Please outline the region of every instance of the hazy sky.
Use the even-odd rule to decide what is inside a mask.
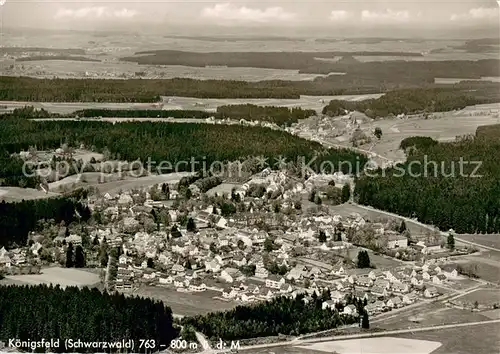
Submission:
[[[40,28],[53,28],[98,29],[103,27],[112,28],[139,28],[147,22],[153,22],[166,29],[182,23],[199,25],[242,26],[281,26],[285,28],[304,26],[313,26],[336,29],[341,28],[366,28],[382,26],[389,27],[412,28],[494,26],[498,25],[500,20],[500,8],[496,1],[488,0],[423,0],[419,1],[411,0],[346,0],[340,1],[304,0],[254,0],[240,1],[234,0],[225,2],[181,0],[177,1],[167,0],[134,1],[100,0],[0,0],[0,4],[5,1],[0,7],[3,25],[8,27],[25,26]]]

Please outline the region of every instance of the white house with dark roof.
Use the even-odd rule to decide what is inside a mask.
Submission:
[[[282,285],[286,283],[285,279],[282,277],[277,276],[273,274],[269,276],[268,277],[265,282],[267,288],[280,289]]]

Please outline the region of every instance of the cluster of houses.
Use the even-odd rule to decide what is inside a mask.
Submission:
[[[27,262],[27,249],[19,248],[14,249],[7,251],[3,246],[0,250],[0,271],[6,275],[36,274],[40,273],[41,268],[39,264],[34,262]],[[38,244],[34,244],[36,245],[31,246],[30,251],[36,254],[36,253],[42,246]]]

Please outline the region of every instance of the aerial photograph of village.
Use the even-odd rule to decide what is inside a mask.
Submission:
[[[95,1],[0,0],[0,353],[86,353],[411,354],[500,354],[500,5],[495,1],[483,0],[426,2],[377,0],[340,2],[302,1],[153,1],[141,2]]]

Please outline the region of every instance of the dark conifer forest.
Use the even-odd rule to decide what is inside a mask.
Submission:
[[[43,285],[36,286],[0,286],[0,340],[7,343],[9,338],[14,338],[24,341],[35,341],[55,339],[60,339],[60,347],[52,350],[60,352],[110,352],[105,349],[98,350],[90,348],[71,349],[64,346],[64,341],[68,339],[79,340],[89,342],[109,342],[125,340],[133,340],[135,343],[133,352],[145,352],[146,348],[139,348],[141,339],[154,340],[156,345],[155,350],[159,350],[162,343],[166,349],[172,339],[177,338],[177,331],[173,326],[172,314],[171,309],[162,303],[147,299],[135,297],[126,297],[122,294],[114,294],[102,293],[97,289],[69,287],[65,289]]]
[[[434,225],[445,231],[451,228],[460,233],[500,233],[500,161],[497,156],[500,149],[500,141],[476,137],[468,137],[458,142],[437,144],[425,138],[406,139],[404,147],[418,147],[411,150],[406,162],[393,168],[372,173],[368,176],[361,176],[357,181],[355,189],[355,197],[360,203],[408,217],[415,217],[421,222]]]
[[[12,115],[8,118],[0,119],[0,151],[17,152],[36,145],[39,150],[58,148],[63,142],[71,146],[78,146],[82,143],[89,147],[93,146],[98,150],[109,149],[113,158],[131,161],[139,159],[146,165],[149,158],[155,162],[168,161],[174,166],[181,161],[190,162],[193,157],[198,163],[194,169],[201,169],[203,160],[208,166],[215,161],[225,162],[241,160],[253,156],[267,157],[271,168],[280,156],[290,162],[297,162],[298,158],[303,158],[306,163],[312,162],[309,166],[317,171],[322,161],[330,161],[333,166],[347,173],[350,166],[362,168],[368,159],[364,156],[346,149],[326,149],[320,144],[280,131],[266,128],[235,125],[217,125],[186,123],[144,122],[128,122],[113,124],[108,122],[90,121],[34,121],[16,118]],[[192,169],[189,163],[180,163],[177,171]]]

